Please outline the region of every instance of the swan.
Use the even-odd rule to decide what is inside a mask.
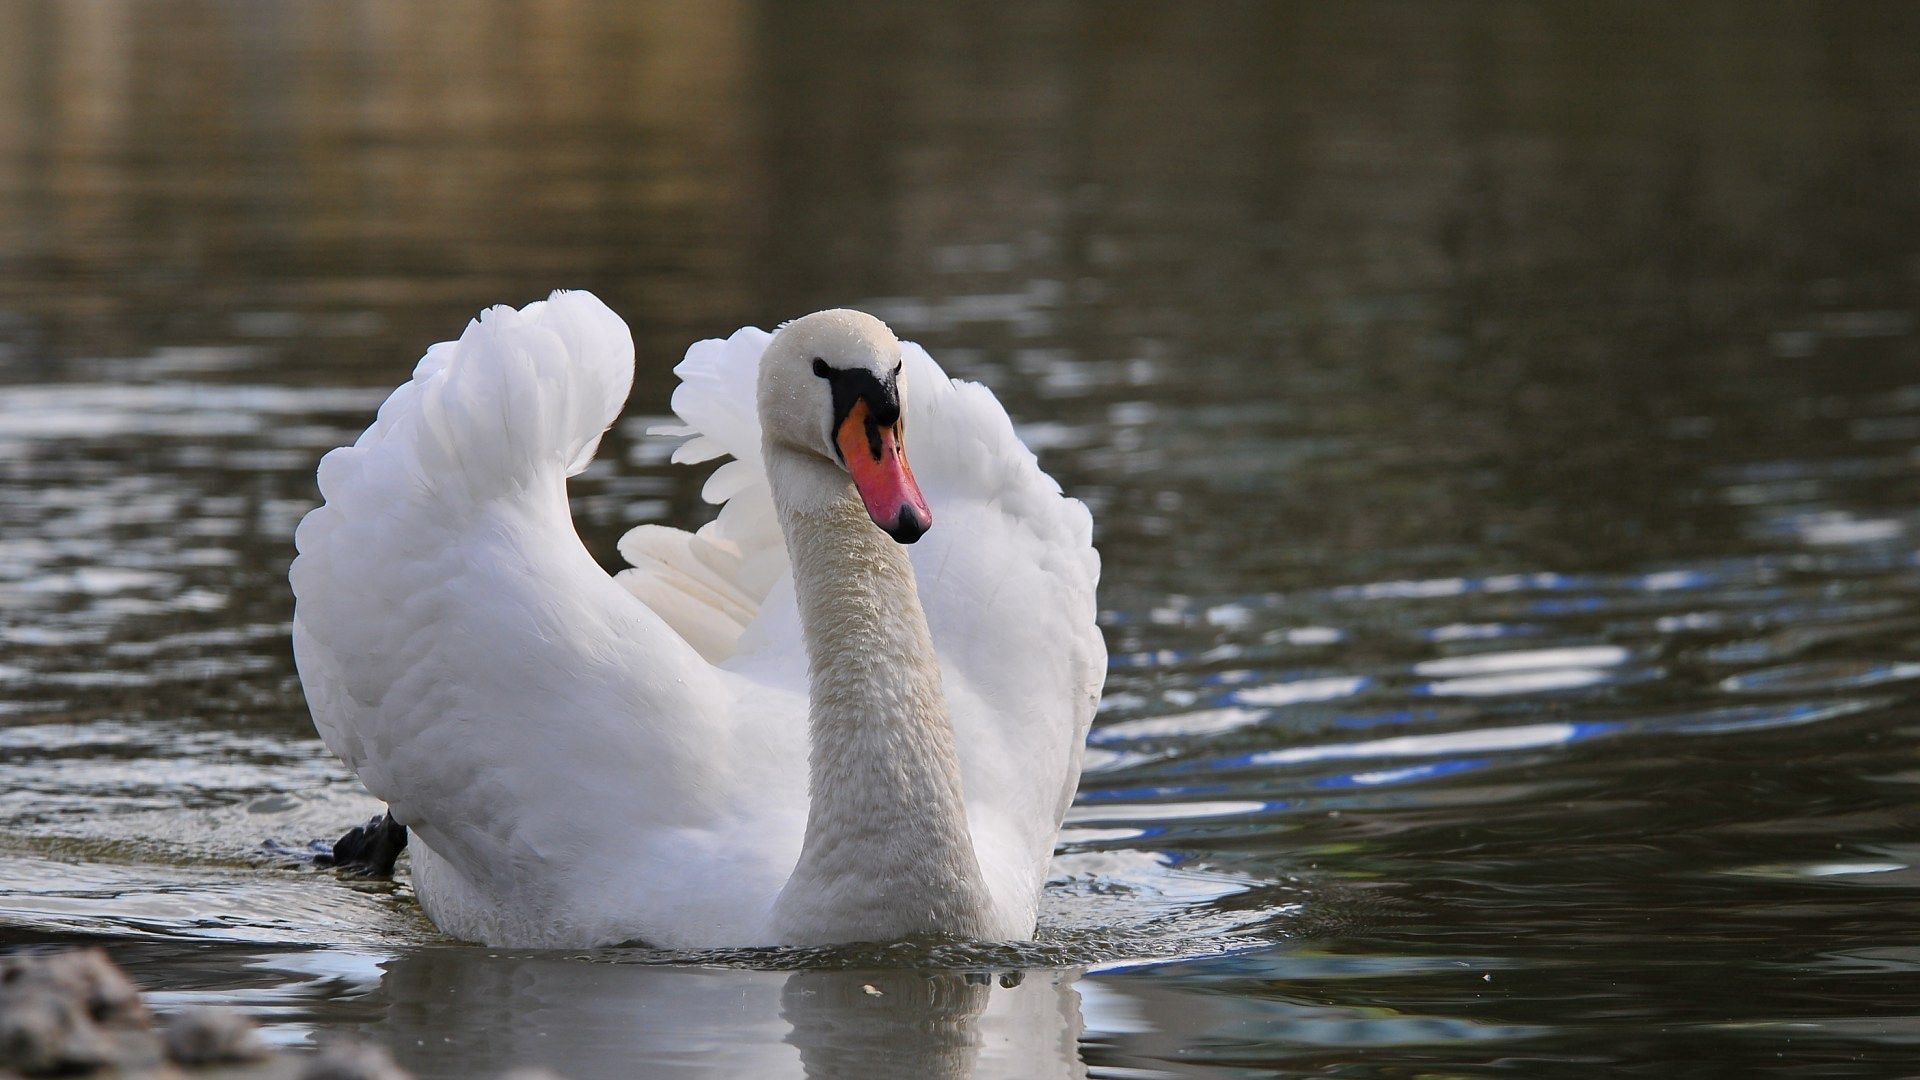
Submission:
[[[866,313],[835,309],[691,346],[672,397],[678,463],[727,458],[702,489],[719,514],[696,532],[642,524],[619,542],[629,568],[610,577],[587,551],[571,521],[565,481],[586,467],[630,392],[635,351],[626,323],[588,291],[563,291],[520,309],[493,307],[454,340],[432,346],[354,444],[328,452],[317,470],[322,502],[297,527],[292,645],[318,734],[413,837],[412,879],[420,906],[445,934],[502,947],[571,948],[633,942],[673,949],[884,941],[927,932],[998,941],[1030,939],[1061,820],[1072,798],[1107,662],[1094,607],[1099,568],[1088,510],[1042,471],[987,388],[947,378],[932,358]]]

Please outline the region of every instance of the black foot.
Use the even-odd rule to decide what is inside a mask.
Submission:
[[[367,824],[352,829],[333,845],[331,854],[316,860],[324,865],[331,865],[352,875],[377,878],[391,877],[398,857],[407,845],[407,829],[395,821],[389,812],[371,819]]]

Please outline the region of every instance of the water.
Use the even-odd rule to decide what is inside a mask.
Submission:
[[[379,1039],[422,1075],[458,1077],[534,1061],[572,1076],[911,1076],[1912,1075],[1920,1047],[1920,604],[1920,288],[1920,30],[1911,8],[1387,6],[796,8],[786,5],[138,5],[0,5],[0,945],[103,940],[167,1008],[195,1001],[247,1009],[295,1047],[344,1031]],[[698,480],[640,434],[664,410],[672,363],[690,340],[836,303],[864,305],[1001,395],[1047,466],[1096,511],[1112,672],[1038,946],[813,954],[506,954],[440,939],[400,886],[352,885],[261,851],[334,834],[376,809],[312,736],[288,653],[285,566],[319,453],[352,437],[417,355],[488,303],[529,301],[562,284],[594,289],[632,322],[642,365],[630,410],[574,493],[583,535],[602,560],[635,521],[699,522]]]

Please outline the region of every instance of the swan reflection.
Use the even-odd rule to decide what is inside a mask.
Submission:
[[[1074,972],[1054,970],[1007,974],[813,970],[792,972],[655,965],[554,954],[500,954],[481,949],[437,948],[399,954],[383,963],[380,983],[358,998],[324,1006],[328,1027],[351,1029],[390,1048],[400,1064],[422,1077],[488,1076],[516,1065],[551,1065],[573,1080],[601,1077],[701,1077],[1024,1078],[1085,1077],[1077,1048],[1082,1019]]]

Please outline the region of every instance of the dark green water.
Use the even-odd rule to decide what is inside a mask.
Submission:
[[[195,1001],[248,1009],[291,1046],[346,1030],[381,1040],[419,1073],[457,1078],[538,1062],[571,1076],[1920,1076],[1920,17],[1912,6],[1114,5],[140,4],[0,3],[0,945],[103,940],[167,1008]],[[332,835],[374,807],[312,736],[289,655],[285,567],[319,454],[353,436],[422,350],[490,303],[534,300],[556,286],[592,288],[631,321],[641,361],[631,408],[574,494],[583,534],[602,559],[635,521],[699,522],[698,477],[644,439],[687,342],[833,304],[864,306],[1001,396],[1048,468],[1095,510],[1112,672],[1038,949],[920,953],[916,972],[844,955],[823,970],[792,957],[502,954],[439,939],[406,894],[275,862],[258,845]]]

